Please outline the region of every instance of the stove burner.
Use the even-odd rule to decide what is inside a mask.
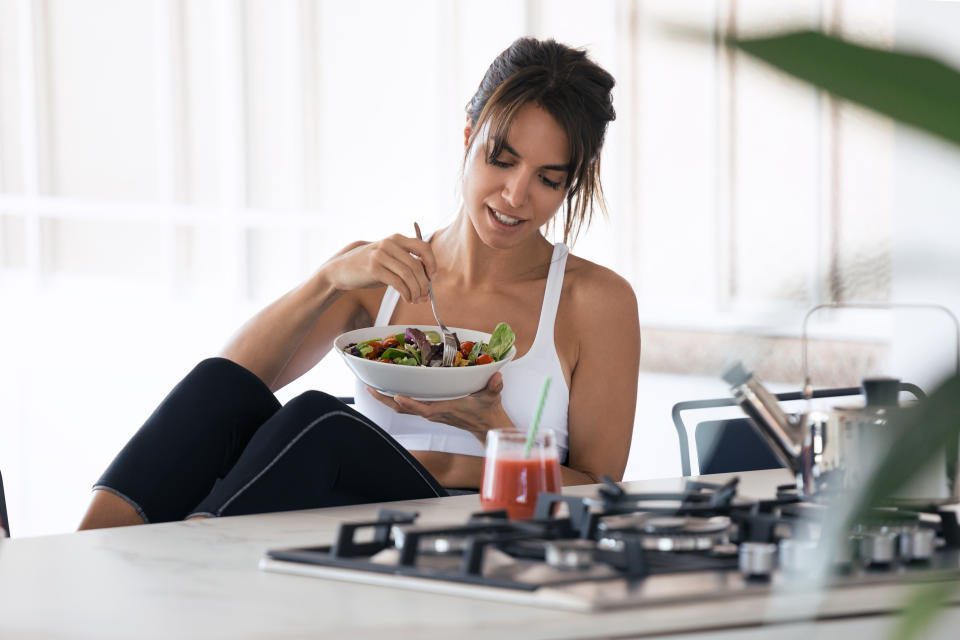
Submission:
[[[664,533],[684,530],[689,518],[677,517],[670,517],[662,516],[660,517],[650,517],[642,525],[643,531],[649,533]]]
[[[547,542],[545,546],[546,551],[545,558],[548,565],[561,570],[575,570],[586,569],[593,566],[595,553],[597,549],[597,543],[591,540],[575,539],[573,540],[561,540]]]
[[[597,533],[602,536],[615,532],[635,534],[641,541],[642,549],[670,552],[710,550],[729,541],[732,520],[727,516],[698,517],[694,516],[681,517],[652,515],[647,513],[601,517],[597,525]],[[615,541],[606,544],[616,546]],[[608,540],[605,536],[600,540]]]
[[[417,578],[531,592],[543,588],[584,587],[585,592],[643,594],[633,588],[644,581],[675,576],[677,580],[703,581],[703,576],[713,573],[726,590],[748,582],[761,582],[774,575],[787,579],[820,564],[818,554],[828,552],[818,544],[824,519],[830,515],[826,507],[782,490],[776,499],[752,501],[736,497],[737,478],[719,486],[689,481],[682,491],[670,493],[630,493],[610,481],[592,498],[541,493],[533,521],[508,521],[506,513],[486,512],[475,514],[467,522],[444,526],[417,524],[417,513],[382,510],[375,521],[343,523],[332,546],[268,551],[268,558],[289,563],[306,563],[348,570]],[[880,508],[852,532],[830,562],[835,572],[852,580],[942,568],[958,572],[960,533],[954,512],[934,507],[927,512]]]

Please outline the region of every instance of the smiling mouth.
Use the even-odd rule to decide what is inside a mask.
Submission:
[[[523,222],[523,220],[506,215],[488,206],[487,208],[493,217],[500,223],[507,226],[516,226]]]

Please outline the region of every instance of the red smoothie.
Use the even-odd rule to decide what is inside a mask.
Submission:
[[[543,458],[534,454],[529,458],[523,458],[519,455],[488,457],[485,462],[480,498],[482,507],[486,510],[506,509],[510,519],[529,519],[533,517],[538,495],[542,492],[559,492],[561,488],[560,466],[557,457]]]

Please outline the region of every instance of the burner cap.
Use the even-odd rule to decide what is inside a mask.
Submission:
[[[643,531],[651,533],[656,533],[683,529],[687,523],[688,519],[683,517],[658,516],[646,518],[643,524]]]
[[[728,516],[698,517],[653,516],[649,514],[640,513],[631,515],[608,516],[601,519],[597,529],[603,533],[603,539],[615,540],[618,534],[634,534],[641,537],[643,549],[671,552],[676,551],[706,551],[729,542],[731,520]]]
[[[552,567],[563,570],[573,570],[586,569],[592,566],[594,562],[594,554],[597,548],[597,543],[592,540],[580,539],[562,540],[548,541],[545,546],[545,560]]]

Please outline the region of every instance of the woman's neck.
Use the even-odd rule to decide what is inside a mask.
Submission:
[[[532,236],[525,242],[509,249],[495,249],[483,243],[465,212],[461,209],[454,221],[448,226],[438,231],[430,241],[442,269],[446,269],[445,279],[459,284],[468,289],[495,289],[503,283],[545,277],[554,246],[539,233]]]

